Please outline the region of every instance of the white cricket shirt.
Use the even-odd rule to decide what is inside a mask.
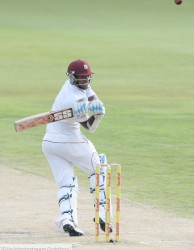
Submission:
[[[85,142],[86,140],[85,136],[81,133],[80,128],[80,123],[76,121],[74,117],[68,119],[48,124],[46,129],[46,133],[43,139],[44,140],[55,142]],[[63,109],[73,108],[76,102],[81,99],[86,98],[88,99],[90,97],[97,94],[93,91],[90,86],[88,89],[84,90],[80,89],[74,85],[70,84],[69,80],[67,80],[58,94],[52,107],[52,111]]]

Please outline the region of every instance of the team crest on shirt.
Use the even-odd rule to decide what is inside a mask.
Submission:
[[[88,70],[88,65],[84,64],[83,66],[85,70]]]

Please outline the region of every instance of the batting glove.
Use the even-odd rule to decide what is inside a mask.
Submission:
[[[88,108],[89,112],[90,111],[95,115],[104,115],[105,113],[105,108],[102,102],[98,99],[97,100],[93,100],[93,101],[89,103]]]
[[[79,122],[83,122],[87,120],[88,118],[88,111],[87,107],[88,103],[86,99],[82,99],[84,100],[77,101],[73,109],[74,116],[77,121]]]

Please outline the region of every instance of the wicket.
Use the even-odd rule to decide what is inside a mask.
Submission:
[[[98,243],[100,235],[99,225],[100,227],[99,205],[100,207],[100,175],[101,167],[106,167],[106,211],[105,232],[105,240],[106,242],[110,242],[110,235],[111,215],[110,217],[111,209],[111,167],[114,166],[116,167],[116,223],[115,228],[116,226],[115,233],[115,240],[116,242],[120,241],[120,206],[121,186],[121,165],[119,164],[110,164],[112,165],[107,164],[103,164],[101,165],[96,167],[96,186],[95,191],[96,189],[95,196],[95,239]]]

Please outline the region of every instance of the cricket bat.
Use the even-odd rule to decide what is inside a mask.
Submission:
[[[16,132],[22,131],[28,129],[39,126],[41,125],[59,121],[62,120],[71,118],[74,116],[72,108],[68,108],[70,109],[63,109],[56,111],[52,111],[39,114],[31,116],[15,121],[14,124]]]

